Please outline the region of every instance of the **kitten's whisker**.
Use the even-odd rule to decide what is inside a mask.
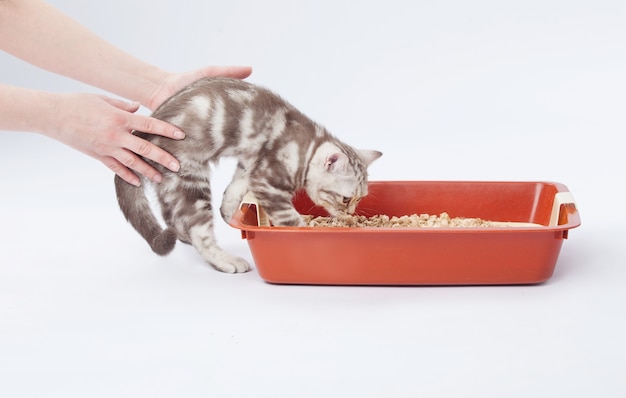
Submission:
[[[373,208],[365,207],[360,207],[357,209],[360,214],[370,217],[376,215],[377,211]]]

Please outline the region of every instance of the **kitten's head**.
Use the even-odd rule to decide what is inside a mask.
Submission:
[[[308,195],[315,204],[324,208],[332,216],[338,217],[344,215],[354,213],[360,200],[368,194],[367,167],[375,160],[381,156],[381,152],[369,150],[355,150],[349,147],[338,147],[332,144],[332,147],[321,150],[315,160],[310,166],[306,190]]]

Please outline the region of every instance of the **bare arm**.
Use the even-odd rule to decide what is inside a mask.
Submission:
[[[125,52],[102,39],[80,24],[45,2],[38,0],[0,0],[0,48],[9,53],[27,62],[46,70],[75,79],[139,103],[153,110],[166,99],[161,93],[164,85],[176,85],[175,80],[170,73],[142,61]],[[189,80],[175,88],[180,88],[186,84],[205,76],[219,75],[241,78],[247,77],[251,72],[250,67],[209,67],[191,73]]]
[[[167,77],[167,73],[137,59],[105,41],[80,24],[45,2],[37,0],[2,0],[0,4],[0,48],[13,55],[27,62],[46,70],[75,79],[132,100],[137,101],[147,106],[150,100],[148,95],[157,90],[157,85]]]
[[[178,162],[169,154],[149,142],[129,134],[135,129],[176,139],[181,139],[181,132],[176,127],[149,117],[133,114],[141,104],[153,110],[166,99],[187,84],[206,76],[246,77],[252,72],[250,67],[207,67],[183,73],[170,73],[137,59],[100,38],[83,26],[41,0],[0,0],[0,49],[43,69],[75,79],[131,100],[138,103],[129,103],[100,96],[84,94],[68,95],[56,95],[8,86],[0,86],[0,129],[40,132],[67,144],[101,161],[128,182],[136,184],[140,181],[131,169],[156,181],[160,180],[160,174],[135,154],[145,156],[173,170],[178,170]]]

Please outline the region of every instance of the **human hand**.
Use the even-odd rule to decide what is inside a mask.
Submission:
[[[50,115],[44,116],[43,124],[47,124],[40,129],[43,133],[68,145],[100,161],[127,182],[136,186],[140,185],[140,179],[132,170],[156,182],[160,182],[162,177],[159,172],[142,159],[139,155],[154,161],[173,171],[178,171],[180,164],[173,156],[150,142],[130,133],[135,130],[159,135],[174,139],[183,139],[185,134],[177,128],[157,119],[134,113],[139,109],[140,103],[132,103],[99,95],[89,94],[58,94],[53,101],[54,105],[50,109]]]
[[[206,77],[228,77],[242,79],[248,77],[252,72],[252,68],[247,66],[210,66],[187,72],[179,73],[171,73],[160,79],[159,83],[156,87],[142,102],[143,105],[152,110],[154,110],[166,100],[183,88],[191,83]]]

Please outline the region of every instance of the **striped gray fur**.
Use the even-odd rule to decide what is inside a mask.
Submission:
[[[228,222],[247,192],[253,193],[267,213],[274,226],[303,226],[302,218],[292,206],[291,199],[296,191],[304,188],[315,204],[322,206],[333,216],[354,212],[358,201],[367,194],[367,166],[382,154],[376,151],[359,151],[337,139],[277,95],[266,89],[241,80],[222,78],[207,78],[196,82],[171,97],[154,112],[153,117],[169,122],[185,132],[186,139],[175,140],[140,132],[135,133],[173,154],[182,166],[177,174],[154,162],[144,159],[163,174],[163,182],[154,186],[166,228],[161,226],[150,209],[143,187],[151,182],[143,178],[142,187],[135,187],[116,177],[115,182],[118,201],[123,214],[157,254],[164,255],[172,250],[177,240],[192,244],[206,261],[222,272],[244,272],[251,269],[247,262],[224,251],[217,245],[213,230],[213,212],[211,201],[209,165],[223,157],[234,157],[239,161],[232,181],[225,191],[220,211],[223,218]]]

